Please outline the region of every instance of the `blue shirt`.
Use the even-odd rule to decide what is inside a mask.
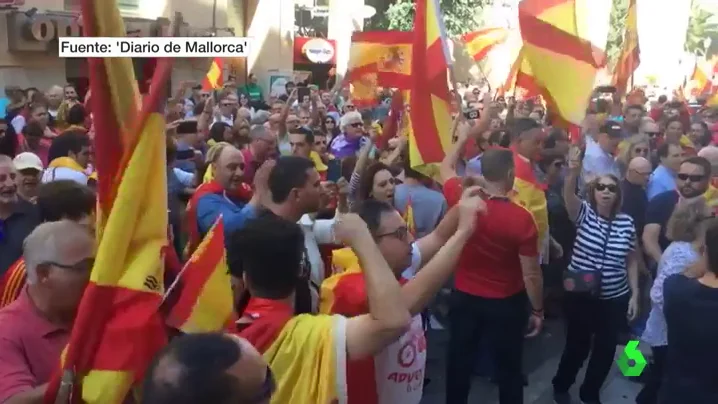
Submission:
[[[663,165],[659,165],[653,172],[650,177],[647,187],[647,196],[649,200],[653,199],[657,195],[668,191],[672,191],[676,189],[675,174],[673,171]]]
[[[239,204],[234,202],[224,195],[214,194],[208,194],[199,199],[197,206],[197,219],[200,232],[204,236],[221,214],[223,218],[225,240],[228,241],[233,232],[243,227],[249,219],[253,219],[257,217],[257,210],[253,205],[247,204]]]
[[[469,174],[477,175],[481,175],[482,173],[482,166],[481,162],[482,154],[479,154],[479,155],[469,160],[466,165],[466,172]]]
[[[396,188],[394,198],[394,207],[404,215],[410,201],[411,204],[416,232],[416,237],[420,238],[428,234],[433,231],[448,209],[447,201],[441,193],[421,185],[400,184]]]

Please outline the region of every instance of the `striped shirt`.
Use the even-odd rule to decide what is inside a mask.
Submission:
[[[629,215],[622,213],[617,214],[611,222],[599,216],[596,212],[587,202],[583,201],[576,220],[577,234],[570,263],[568,269],[572,271],[601,271],[601,286],[600,299],[611,299],[628,293],[629,289],[627,278],[627,259],[629,254],[634,248],[636,240],[636,233],[633,220]],[[610,222],[610,235],[606,236],[609,229]],[[604,245],[606,245],[606,250],[604,253]]]

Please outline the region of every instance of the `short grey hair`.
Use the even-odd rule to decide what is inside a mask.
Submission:
[[[268,121],[270,116],[271,115],[269,111],[261,110],[255,112],[254,117],[250,120],[250,125],[262,125]]]
[[[249,134],[250,139],[255,140],[261,139],[265,137],[269,132],[267,128],[262,125],[255,125],[251,127]]]
[[[341,117],[341,125],[340,125],[342,129],[350,125],[355,122],[362,122],[363,120],[360,112],[356,111],[349,111]]]
[[[60,255],[72,245],[81,242],[85,242],[94,243],[94,240],[87,227],[70,220],[63,220],[54,222],[48,222],[41,224],[32,231],[25,239],[23,245],[23,254],[25,262],[27,278],[27,283],[31,285],[37,283],[37,267],[48,262],[55,262],[60,261]]]
[[[707,219],[708,207],[705,199],[703,197],[679,202],[667,223],[666,230],[666,235],[670,240],[674,241],[693,242],[701,236],[701,232],[705,230],[701,223]]]

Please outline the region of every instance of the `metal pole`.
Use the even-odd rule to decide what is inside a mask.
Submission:
[[[216,22],[217,2],[217,0],[213,0],[212,15],[212,19],[211,34],[212,36],[216,36],[217,31]]]

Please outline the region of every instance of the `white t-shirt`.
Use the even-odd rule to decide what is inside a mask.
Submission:
[[[50,168],[46,169],[43,173],[42,179],[42,183],[46,183],[51,182],[57,180],[72,180],[83,185],[88,185],[88,176],[82,172],[70,168],[62,167],[57,167],[55,168]]]

